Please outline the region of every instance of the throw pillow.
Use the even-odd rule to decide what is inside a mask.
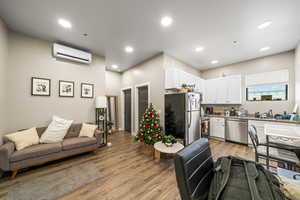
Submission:
[[[86,124],[84,123],[83,122],[82,126],[79,136],[80,137],[94,137],[95,130],[97,129],[97,125]]]
[[[73,122],[73,120],[66,120],[56,116],[53,116],[52,122],[50,124],[46,130],[42,135],[40,139],[40,143],[53,143],[62,142],[69,128]]]
[[[39,144],[39,137],[35,127],[27,130],[21,131],[14,133],[6,135],[5,136],[8,140],[14,143],[16,147],[16,150],[21,150],[27,147],[37,144]]]

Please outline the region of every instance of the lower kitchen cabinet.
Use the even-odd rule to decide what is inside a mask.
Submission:
[[[225,138],[225,118],[219,117],[211,117],[210,120],[210,136],[215,138],[224,140]]]
[[[248,130],[251,125],[252,125],[256,127],[259,143],[266,143],[266,136],[264,132],[264,127],[266,124],[270,125],[274,124],[278,125],[295,126],[300,126],[298,125],[289,123],[273,122],[265,121],[253,120],[249,120],[248,123]],[[280,141],[277,140],[276,142],[280,142],[286,144],[290,145],[294,145],[295,142],[293,141],[284,141],[280,140]],[[248,145],[252,146],[253,145],[250,137],[248,133]],[[274,139],[270,138],[270,141],[274,140],[275,141]]]

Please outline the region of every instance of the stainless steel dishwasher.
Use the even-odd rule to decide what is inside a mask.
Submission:
[[[230,118],[226,120],[226,125],[225,138],[226,140],[243,144],[248,144],[248,122],[247,120],[239,119],[230,119]]]

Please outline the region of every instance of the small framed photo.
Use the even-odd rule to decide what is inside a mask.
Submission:
[[[59,83],[59,97],[74,97],[74,82],[72,81],[66,81],[60,80]]]
[[[51,80],[49,79],[33,77],[31,79],[31,95],[34,96],[50,96],[51,92]]]
[[[94,85],[92,84],[85,83],[81,83],[81,98],[93,98],[94,96]]]

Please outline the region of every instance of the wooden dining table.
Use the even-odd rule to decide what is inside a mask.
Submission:
[[[287,123],[286,125],[278,124],[279,125],[273,124],[265,124],[264,127],[264,132],[266,136],[266,145],[267,143],[266,152],[267,156],[266,161],[266,165],[269,170],[270,165],[269,164],[270,160],[269,153],[270,143],[270,139],[272,139],[272,144],[286,145],[287,146],[291,147],[295,147],[295,149],[299,149],[300,147],[300,125],[293,124],[289,124]]]

